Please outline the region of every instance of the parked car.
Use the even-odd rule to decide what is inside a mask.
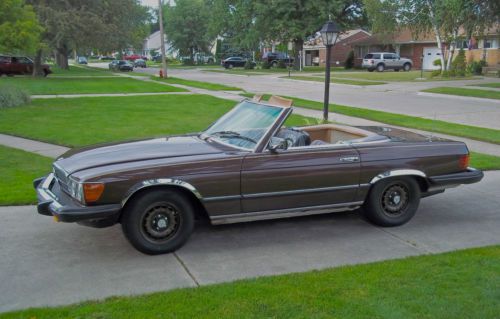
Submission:
[[[109,64],[108,66],[110,70],[123,71],[133,71],[134,66],[128,61],[122,60],[115,60],[110,63]]]
[[[134,66],[135,67],[147,68],[146,61],[142,59],[136,59],[133,64]]]
[[[82,64],[87,65],[88,63],[88,61],[86,57],[80,56],[82,57],[78,57],[77,62],[78,64]]]
[[[244,100],[203,132],[89,147],[69,151],[58,158],[53,165],[53,172],[33,182],[38,198],[38,214],[52,216],[58,222],[74,222],[91,227],[106,227],[120,222],[125,236],[136,249],[147,254],[157,254],[175,251],[185,243],[193,230],[195,217],[206,218],[213,224],[223,224],[351,210],[363,207],[362,213],[371,222],[380,226],[397,226],[408,222],[415,214],[421,198],[444,192],[446,188],[478,182],[484,177],[481,171],[468,167],[469,151],[464,143],[387,127],[355,127],[327,124],[288,128],[283,125],[292,112],[292,101],[278,97],[271,97],[270,101]]]
[[[406,71],[410,71],[413,65],[413,61],[411,59],[403,58],[399,57],[397,54],[388,52],[376,52],[374,53],[368,53],[364,58],[362,63],[362,67],[367,69],[370,73],[377,69],[378,72],[382,72],[387,69],[392,69],[396,71],[402,70]]]
[[[247,61],[247,59],[240,57],[230,57],[221,61],[221,66],[222,66],[227,69],[231,69],[235,67],[244,67]],[[253,66],[255,66],[255,62],[252,61]]]
[[[0,55],[0,76],[5,75],[9,76],[20,75],[31,75],[33,72],[33,61],[29,58],[24,56],[20,56]],[[41,65],[44,76],[46,76],[52,72],[49,65],[45,64]]]
[[[277,52],[265,52],[261,60],[266,61],[271,64],[272,67],[277,67],[280,61],[282,61],[288,66],[292,65],[294,61],[294,58],[289,56],[287,53]]]
[[[124,55],[123,58],[124,60],[133,61],[137,59],[140,59],[147,60],[147,57],[146,56],[135,54],[131,54],[133,55]]]

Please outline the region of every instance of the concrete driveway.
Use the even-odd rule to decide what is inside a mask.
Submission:
[[[356,212],[222,226],[198,225],[188,244],[176,253],[162,256],[147,256],[137,252],[124,239],[119,226],[105,229],[94,229],[72,224],[57,224],[47,217],[38,215],[34,206],[0,208],[2,219],[0,227],[0,312],[27,307],[65,304],[117,295],[135,294],[208,284],[258,276],[279,274],[352,264],[494,244],[500,244],[500,171],[488,172],[481,183],[449,190],[445,193],[423,200],[415,218],[409,224],[395,228],[381,228],[372,226],[360,218]]]

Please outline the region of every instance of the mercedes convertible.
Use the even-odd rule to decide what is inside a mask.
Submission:
[[[469,152],[465,143],[434,137],[425,136],[389,127],[353,127],[327,123],[301,127],[285,127],[284,123],[293,111],[293,101],[275,96],[266,101],[258,96],[244,100],[202,132],[136,141],[101,145],[69,151],[54,162],[52,173],[33,182],[38,198],[38,214],[52,216],[57,222],[74,222],[91,227],[105,227],[120,223],[126,238],[138,250],[147,254],[158,254],[171,252],[181,247],[188,239],[193,230],[196,218],[206,218],[213,224],[222,224],[354,210],[376,225],[387,227],[402,225],[414,216],[422,198],[444,192],[446,188],[478,182],[482,179],[484,173],[469,166]]]

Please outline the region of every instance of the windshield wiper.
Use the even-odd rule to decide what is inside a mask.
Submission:
[[[212,133],[211,132],[210,136],[217,136],[225,138],[238,138],[243,139],[252,143],[257,144],[257,143],[258,142],[251,138],[240,134],[240,133],[233,131],[220,131]]]

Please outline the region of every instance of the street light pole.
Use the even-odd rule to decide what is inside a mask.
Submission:
[[[159,5],[158,12],[160,30],[161,46],[162,65],[160,77],[168,78],[167,77],[167,66],[166,62],[165,45],[164,33],[163,20],[163,11],[162,0],[158,0],[158,7]]]
[[[326,122],[328,121],[329,107],[329,100],[330,78],[331,54],[331,50],[337,40],[340,29],[333,21],[329,21],[321,28],[320,32],[323,42],[326,48],[326,57],[325,80],[324,102],[323,113],[323,121]]]
[[[324,100],[323,115],[323,121],[326,122],[328,121],[329,105],[329,99],[330,77],[330,68],[331,62],[330,64],[331,56],[331,49],[332,45],[327,45],[326,48],[326,59],[325,80]]]

